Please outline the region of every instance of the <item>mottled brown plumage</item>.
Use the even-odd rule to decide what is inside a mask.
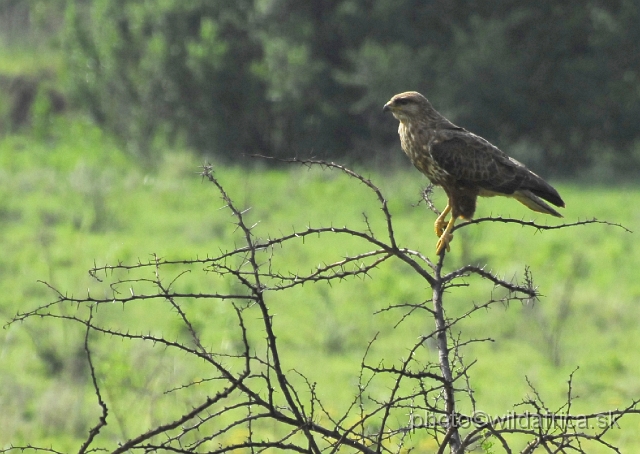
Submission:
[[[540,177],[484,139],[452,123],[434,109],[428,100],[418,92],[406,92],[395,95],[384,107],[383,111],[391,111],[400,122],[398,131],[403,149],[414,165],[436,185],[442,186],[448,197],[448,205],[436,221],[435,230],[438,237],[437,254],[447,247],[452,238],[451,231],[457,218],[471,219],[475,212],[477,196],[505,196],[514,198],[532,210],[559,217],[563,216],[543,200],[564,208],[564,202],[556,190]],[[451,218],[448,223],[444,220],[451,210]]]

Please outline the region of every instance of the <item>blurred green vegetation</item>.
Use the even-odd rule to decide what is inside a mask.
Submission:
[[[215,189],[197,176],[200,158],[184,150],[164,154],[154,170],[142,166],[89,119],[53,119],[49,141],[15,133],[0,140],[0,280],[0,314],[4,320],[56,298],[38,279],[75,295],[109,293],[108,285],[94,281],[86,272],[93,265],[146,262],[153,252],[166,259],[181,259],[214,254],[242,241]],[[508,278],[522,279],[527,264],[544,297],[534,305],[494,307],[461,323],[461,338],[493,338],[494,342],[469,345],[464,351],[466,362],[478,360],[470,372],[479,410],[496,415],[507,413],[530,392],[524,378],[528,376],[550,406],[559,406],[566,398],[566,379],[576,366],[574,412],[579,413],[621,407],[640,394],[637,355],[640,285],[636,277],[640,256],[635,235],[614,227],[594,225],[543,233],[511,225],[481,224],[457,233],[445,267],[474,263]],[[377,332],[379,337],[369,353],[370,362],[392,366],[421,333],[431,329],[431,320],[415,314],[393,329],[403,314],[397,312],[374,313],[392,304],[420,301],[430,296],[423,282],[396,264],[385,264],[364,280],[347,280],[338,285],[315,284],[287,293],[274,293],[269,300],[287,370],[294,368],[318,383],[318,393],[329,412],[342,412],[357,389],[357,374],[364,349]],[[99,414],[87,374],[80,329],[69,324],[34,319],[0,332],[0,443],[50,445],[62,450],[75,449]],[[251,208],[247,215],[259,238],[314,226],[341,225],[364,228],[363,212],[376,230],[384,227],[377,203],[365,187],[336,172],[296,167],[280,170],[249,169],[217,163],[217,176],[240,208]],[[166,389],[210,376],[198,361],[141,343],[118,343],[115,349],[111,337],[92,336],[91,342],[111,420],[101,436],[104,443],[123,439],[176,416],[209,388],[204,385],[168,395]],[[426,180],[415,171],[370,172],[363,169],[388,197],[400,245],[432,253],[436,241],[432,231],[433,214],[417,202]],[[564,213],[568,221],[596,216],[638,229],[640,190],[630,187],[612,188],[557,184],[568,205]],[[366,247],[355,238],[317,238],[277,251],[273,267],[294,273],[312,270],[320,263],[337,261]],[[102,307],[97,315],[115,327],[176,338],[186,335],[171,308],[158,302],[133,306]],[[235,314],[227,302],[184,306],[203,333],[203,343],[231,353],[237,347]],[[470,277],[470,287],[454,288],[446,296],[447,313],[453,317],[490,298],[492,287]],[[531,212],[512,200],[493,198],[480,200],[478,216],[496,214],[548,222],[558,222]],[[637,449],[638,419],[628,418],[610,435],[625,453]],[[175,284],[186,291],[201,291],[227,283],[214,281],[195,267]],[[371,396],[386,394],[386,386],[371,388]],[[419,354],[436,357],[433,346]],[[433,446],[427,438],[420,442],[426,451]],[[443,204],[442,194],[436,193],[436,203]]]
[[[639,230],[640,191],[632,182],[611,187],[568,181],[566,177],[611,182],[637,173],[640,160],[637,121],[640,107],[638,3],[630,0],[566,2],[464,1],[443,2],[342,0],[309,2],[265,0],[231,2],[100,0],[7,0],[0,3],[0,315],[4,320],[55,298],[39,279],[75,294],[107,291],[86,273],[93,264],[146,261],[153,252],[165,258],[190,258],[227,247],[238,239],[215,191],[196,176],[205,155],[215,163],[219,178],[239,206],[250,207],[257,234],[266,236],[314,225],[363,225],[363,211],[377,226],[379,209],[365,189],[338,174],[298,168],[268,169],[258,161],[247,166],[240,154],[256,152],[280,156],[312,154],[352,163],[379,184],[389,201],[400,240],[408,247],[432,253],[432,213],[415,204],[426,179],[393,163],[405,161],[398,144],[395,121],[380,114],[381,105],[395,92],[417,88],[450,118],[495,142],[538,172],[567,180],[557,185],[567,203],[566,220],[600,217]],[[634,234],[599,225],[542,233],[507,225],[478,225],[456,234],[447,267],[476,263],[505,276],[521,278],[527,264],[545,297],[535,305],[495,308],[464,322],[463,337],[492,337],[496,342],[468,346],[467,361],[478,359],[471,372],[479,408],[494,415],[506,413],[528,393],[526,374],[552,406],[564,401],[568,374],[579,365],[575,379],[576,413],[620,407],[639,395],[637,351],[640,250]],[[392,361],[430,326],[417,316],[392,329],[401,314],[374,312],[391,304],[426,299],[424,285],[401,269],[385,265],[369,280],[308,287],[272,302],[287,364],[313,377],[327,409],[341,411],[354,393],[362,351],[377,331],[385,338],[372,349],[372,357]],[[0,446],[29,443],[75,450],[99,412],[87,376],[80,332],[65,324],[33,322],[0,331]],[[102,435],[114,440],[147,429],[194,398],[190,393],[164,395],[168,385],[208,376],[201,366],[138,343],[114,349],[109,337],[93,341],[113,420]],[[283,270],[307,270],[363,247],[347,238],[344,242],[310,241],[279,256]],[[103,315],[114,324],[178,336],[181,330],[168,308],[141,306],[130,309],[110,308]],[[209,341],[232,352],[235,340],[225,328],[236,323],[229,307],[192,307],[196,319],[214,325]],[[470,287],[451,290],[446,303],[452,316],[489,297],[490,287],[471,279]],[[512,200],[482,199],[477,213],[529,218],[534,215]],[[638,420],[630,418],[610,434],[624,453],[638,449]],[[187,288],[204,289],[211,282],[194,272],[179,282]]]
[[[150,160],[167,143],[233,162],[242,161],[242,154],[257,152],[275,156],[312,155],[387,166],[389,149],[397,147],[396,122],[380,113],[382,104],[397,92],[413,89],[423,92],[438,109],[458,123],[491,140],[547,177],[559,175],[608,181],[635,176],[640,168],[640,72],[640,6],[636,0],[542,0],[423,1],[411,0],[333,0],[306,2],[287,0],[240,0],[232,2],[165,0],[141,2],[137,0],[6,0],[0,8],[1,37],[12,46],[32,45],[47,53],[46,66],[56,69],[36,78],[54,79],[70,105],[89,113],[96,123],[117,136],[129,153]],[[16,74],[12,63],[1,75]],[[23,60],[24,70],[34,72],[28,60]]]

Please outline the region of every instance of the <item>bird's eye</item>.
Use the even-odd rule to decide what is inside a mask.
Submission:
[[[397,105],[407,105],[409,102],[409,100],[405,98],[400,98],[395,101],[396,106]]]

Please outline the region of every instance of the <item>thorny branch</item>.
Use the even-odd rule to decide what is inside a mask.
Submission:
[[[463,339],[458,323],[496,304],[534,299],[540,296],[527,267],[522,282],[504,279],[480,266],[468,265],[444,272],[445,253],[433,261],[417,250],[402,246],[396,235],[392,215],[382,191],[370,180],[341,165],[324,161],[291,159],[284,162],[338,171],[366,186],[377,200],[384,223],[383,233],[374,230],[370,214],[365,214],[365,228],[309,226],[302,230],[265,239],[257,237],[244,209],[237,206],[208,164],[203,167],[202,177],[215,187],[242,243],[217,255],[174,260],[157,257],[132,264],[96,265],[88,272],[99,282],[108,281],[104,297],[74,296],[45,283],[54,292],[55,301],[16,315],[8,324],[36,319],[75,323],[84,329],[84,349],[100,414],[78,449],[81,454],[97,450],[115,453],[130,451],[208,452],[212,453],[282,451],[333,453],[348,448],[350,452],[373,453],[410,451],[425,437],[436,441],[438,452],[464,453],[493,438],[505,453],[530,453],[540,447],[547,452],[588,452],[588,442],[619,452],[605,437],[623,416],[640,413],[640,401],[634,400],[625,409],[579,415],[571,414],[573,374],[569,378],[566,403],[552,411],[529,381],[533,395],[517,406],[528,410],[497,417],[479,416],[473,392],[473,366],[477,360],[465,361],[464,350],[472,343],[492,341],[491,337]],[[373,313],[399,313],[397,325],[411,318],[424,321],[421,332],[391,358],[381,357],[377,346],[383,342],[381,332],[363,347],[364,353],[352,399],[342,408],[327,405],[311,370],[300,370],[286,359],[276,326],[278,298],[295,288],[322,283],[335,284],[355,278],[372,278],[388,263],[398,263],[429,291],[417,301],[393,302]],[[207,371],[200,377],[182,377],[166,386],[164,396],[188,396],[182,406],[172,403],[175,413],[155,415],[156,424],[110,446],[115,436],[107,431],[113,404],[102,390],[95,362],[105,360],[108,352],[96,352],[100,335],[129,343],[146,343],[164,348],[164,354],[189,358]],[[346,238],[358,240],[366,250],[350,256],[323,258],[306,272],[277,269],[273,261],[284,248],[300,246],[310,236],[336,242]],[[186,335],[173,339],[146,326],[147,334],[128,327],[121,318],[100,316],[118,302],[123,317],[140,304],[153,304],[154,311],[167,306]],[[232,306],[237,321],[232,352],[212,347],[211,334],[219,329],[213,317],[203,324],[196,307]],[[496,290],[487,300],[448,314],[444,293],[467,284],[465,279],[473,275],[491,283]],[[522,220],[491,217],[460,223],[455,230],[486,222],[514,223],[542,231],[597,223],[625,227],[596,219],[550,226]],[[206,291],[180,290],[181,279],[194,269],[227,283]],[[607,414],[611,424],[591,431],[576,424],[580,421],[595,422]],[[28,445],[7,447],[0,452],[31,450],[58,453],[55,449]],[[422,198],[435,213],[429,187]],[[528,439],[518,449],[514,435]],[[428,351],[435,345],[437,361]]]
[[[628,233],[632,233],[632,231],[621,224],[597,219],[595,218],[579,221],[554,225],[539,224],[532,221],[526,221],[518,219],[505,218],[499,217],[485,217],[472,219],[459,224],[454,227],[453,231],[472,225],[489,222],[493,222],[517,224],[526,227],[532,227],[539,231],[564,229],[568,227],[583,226],[593,224],[601,224],[616,227],[621,229]]]

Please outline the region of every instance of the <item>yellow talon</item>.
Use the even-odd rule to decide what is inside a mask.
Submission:
[[[445,247],[448,253],[450,251],[450,247],[449,243],[453,240],[453,236],[451,232],[455,224],[456,218],[452,216],[452,217],[447,224],[438,241],[436,247],[436,254],[438,255],[442,253]],[[448,212],[447,208],[444,210]]]
[[[453,239],[453,235],[449,234],[450,235],[445,235],[443,234],[438,241],[436,247],[436,254],[438,255],[442,252],[445,247],[447,252],[450,252],[450,244],[449,244],[452,240]]]
[[[451,208],[449,204],[447,204],[447,205],[440,215],[439,215],[434,224],[434,228],[435,232],[438,237],[441,237],[447,224],[446,220],[445,219],[448,213],[450,212]]]

